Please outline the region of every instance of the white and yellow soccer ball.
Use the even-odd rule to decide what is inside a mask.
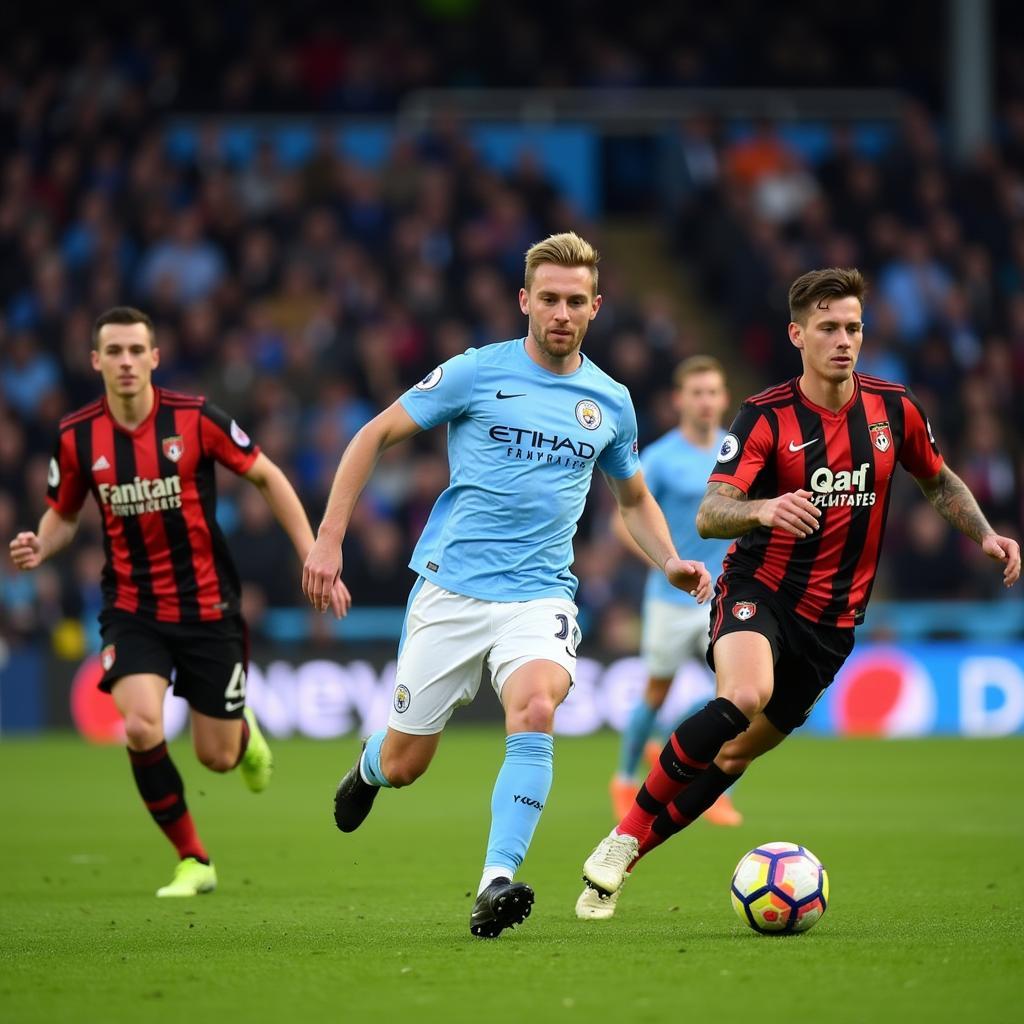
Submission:
[[[803,846],[786,842],[773,842],[761,845],[744,855],[736,867],[731,884],[731,900],[737,915],[755,931],[765,934],[785,934],[809,930],[824,914],[829,900],[829,881],[827,872],[817,857]]]

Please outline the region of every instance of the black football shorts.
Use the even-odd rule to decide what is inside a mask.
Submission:
[[[816,624],[786,607],[775,593],[758,581],[747,576],[728,575],[719,579],[711,605],[707,663],[714,670],[714,645],[721,636],[737,631],[753,631],[764,635],[771,644],[775,666],[773,695],[764,709],[765,716],[776,729],[788,734],[803,724],[817,701],[830,684],[852,650],[854,643],[854,629]]]
[[[100,689],[110,693],[117,680],[129,675],[143,673],[154,674],[173,681],[174,692],[185,699],[194,710],[214,718],[230,719],[242,717],[245,705],[246,677],[248,666],[248,634],[244,620],[238,614],[217,621],[183,624],[160,622],[116,609],[104,609],[99,618],[103,645],[101,660],[104,674],[99,684]]]

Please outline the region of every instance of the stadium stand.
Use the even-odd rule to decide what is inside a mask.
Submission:
[[[598,90],[760,84],[899,89],[907,105],[881,134],[840,122],[811,129],[793,123],[693,117],[659,131],[648,181],[662,223],[669,276],[688,282],[719,330],[707,333],[674,319],[663,295],[626,288],[620,266],[626,254],[609,251],[601,275],[607,303],[585,344],[598,361],[631,387],[645,444],[673,422],[664,387],[677,360],[710,345],[756,389],[796,369],[785,338],[785,282],[812,265],[858,264],[873,282],[863,369],[909,382],[931,412],[942,447],[1002,532],[1020,534],[1024,469],[1024,92],[1023,59],[1003,58],[998,138],[965,165],[952,162],[936,110],[942,98],[941,72],[915,59],[924,23],[889,12],[890,31],[863,66],[838,61],[827,11],[815,28],[733,1],[691,26],[684,5],[614,33],[595,19],[555,57],[540,14],[546,4],[421,3],[384,33],[355,22],[340,27],[313,7],[294,17],[185,3],[119,30],[102,3],[89,21],[9,35],[0,69],[0,511],[0,535],[36,524],[57,419],[97,393],[88,358],[91,320],[107,306],[133,301],[157,320],[164,385],[204,392],[235,415],[289,474],[314,518],[320,512],[340,450],[360,425],[443,359],[467,347],[521,333],[515,298],[524,248],[547,232],[573,226],[602,244],[602,228],[536,149],[501,161],[458,121],[439,120],[416,132],[377,131],[373,117],[393,114],[422,85],[588,87]],[[404,562],[433,499],[446,482],[443,437],[437,432],[383,462],[346,542],[346,571],[359,608],[400,605],[411,577]],[[892,599],[997,600],[999,580],[970,544],[934,527],[906,485],[896,499],[879,596]],[[93,621],[101,548],[90,511],[76,553],[27,578],[0,567],[0,610],[7,643],[42,640],[64,621]],[[246,614],[273,637],[306,635],[296,565],[269,572],[267,552],[281,547],[261,512],[226,478],[222,517],[246,585]],[[577,544],[581,607],[610,650],[634,645],[642,570],[605,542],[607,504],[598,499],[583,522]],[[636,185],[612,160],[598,198],[613,210]],[[740,11],[761,45],[745,49],[724,29]],[[595,132],[595,162],[622,152]],[[478,46],[484,28],[506,40],[496,48]],[[868,0],[857,8],[868,23],[882,5]],[[369,613],[368,630],[394,619]]]

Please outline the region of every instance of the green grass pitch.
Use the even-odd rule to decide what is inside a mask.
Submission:
[[[700,823],[651,856],[633,876],[612,922],[576,922],[573,913],[583,859],[611,823],[605,791],[618,739],[610,734],[557,741],[555,785],[521,877],[536,887],[537,903],[526,925],[489,943],[469,936],[468,918],[485,844],[490,788],[504,748],[498,731],[456,727],[445,737],[432,771],[408,791],[382,794],[365,826],[351,837],[336,832],[330,815],[334,785],[354,757],[356,741],[276,743],[277,774],[269,792],[253,797],[235,776],[215,777],[200,768],[184,742],[173,745],[195,818],[219,870],[219,892],[189,901],[157,901],[152,892],[171,877],[173,852],[140,807],[124,754],[66,737],[0,743],[0,1020],[11,1022],[174,1020],[182,1022],[427,1021],[773,1021],[1018,1021],[1024,961],[1024,802],[1020,772],[1024,741],[832,741],[798,737],[764,759],[741,785],[736,799],[748,818],[742,829],[720,830]],[[824,920],[805,936],[760,937],[739,923],[728,901],[730,871],[746,849],[771,839],[803,842],[823,860],[832,875],[832,901]]]

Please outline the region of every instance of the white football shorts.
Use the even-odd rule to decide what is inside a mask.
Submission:
[[[520,602],[489,602],[453,593],[424,580],[408,606],[396,670],[396,684],[388,726],[403,733],[426,735],[440,733],[456,708],[470,704],[478,692],[485,664],[488,669],[493,687],[500,700],[502,687],[513,672],[531,660],[548,660],[563,666],[568,673],[571,687],[575,679],[577,646],[582,637],[576,620],[578,609],[572,601],[562,598],[542,598]]]
[[[644,602],[641,650],[649,675],[654,678],[673,678],[681,665],[692,658],[704,663],[709,637],[709,609],[707,605],[687,605],[653,599]]]

